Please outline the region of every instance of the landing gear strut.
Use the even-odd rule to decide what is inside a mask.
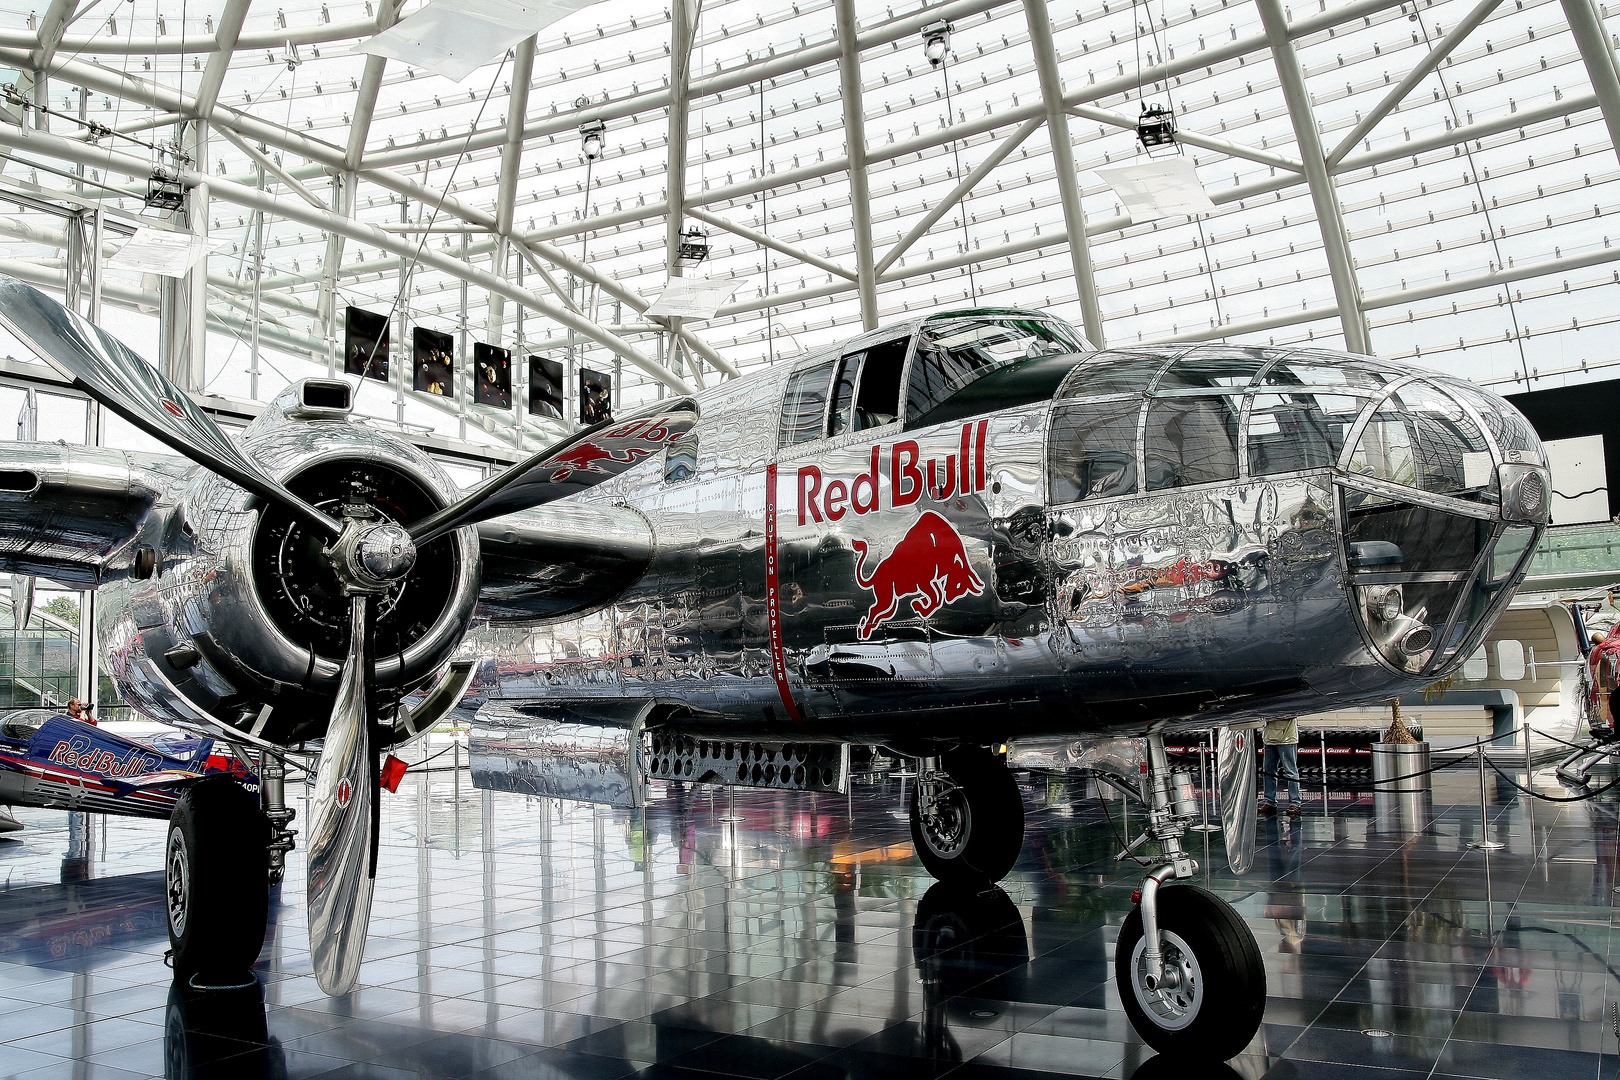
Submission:
[[[1122,926],[1116,943],[1115,976],[1123,1006],[1136,1031],[1159,1052],[1225,1060],[1244,1050],[1259,1028],[1266,1000],[1266,978],[1259,949],[1251,931],[1227,902],[1191,884],[1161,886],[1192,877],[1198,867],[1180,844],[1198,810],[1188,775],[1170,770],[1161,733],[1148,735],[1148,770],[1139,789],[1126,778],[1107,778],[1110,782],[1143,802],[1149,820],[1143,832],[1116,858],[1122,858],[1150,839],[1160,844],[1164,861],[1151,869],[1143,881],[1139,901]]]
[[[983,747],[962,746],[940,756],[922,758],[910,808],[911,830],[915,848],[926,869],[939,881],[981,887],[1004,879],[1015,863],[1022,846],[1024,825],[1022,798],[1004,762]]]

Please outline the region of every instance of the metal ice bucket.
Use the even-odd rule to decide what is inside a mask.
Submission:
[[[1414,743],[1375,743],[1371,745],[1374,788],[1377,793],[1410,793],[1428,791],[1430,787],[1430,748],[1426,740]]]

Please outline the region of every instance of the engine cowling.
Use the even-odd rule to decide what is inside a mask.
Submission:
[[[284,744],[321,737],[331,710],[347,645],[349,603],[313,530],[304,522],[213,474],[197,469],[172,503],[155,514],[133,548],[156,547],[157,573],[109,591],[103,641],[122,692],[145,710],[185,722],[189,703],[238,728]],[[335,519],[360,507],[380,524],[413,522],[451,503],[459,494],[454,483],[433,460],[401,438],[348,420],[348,386],[323,380],[309,380],[289,387],[245,433],[241,449],[269,475]],[[480,584],[477,531],[464,527],[422,546],[409,573],[372,602],[373,694],[384,704],[420,687],[445,667],[472,618]]]

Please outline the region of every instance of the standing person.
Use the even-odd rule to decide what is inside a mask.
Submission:
[[[91,708],[80,700],[76,698],[70,700],[67,707],[69,717],[93,725],[98,725],[93,717]]]
[[[1278,775],[1288,779],[1289,816],[1297,816],[1301,813],[1299,777],[1297,760],[1298,728],[1297,718],[1269,721],[1263,731],[1264,754],[1263,759],[1264,786],[1262,802],[1258,812],[1262,815],[1275,814]]]

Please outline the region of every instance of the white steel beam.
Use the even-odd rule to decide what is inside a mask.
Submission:
[[[1304,168],[1301,162],[1267,150],[1245,146],[1232,141],[1177,127],[1175,141],[1297,173],[1303,173]],[[1135,131],[1138,126],[1139,120],[1124,115],[1086,105],[1071,106],[1068,111],[1075,116],[1122,129]],[[1501,0],[1490,0],[1497,3]]]
[[[209,57],[195,100],[196,116],[207,117],[212,113],[227,70],[233,58],[243,23],[252,0],[228,0],[221,13],[214,43],[216,49]]]
[[[770,248],[795,259],[834,275],[852,281],[857,281],[857,275],[840,265],[796,246],[777,239],[748,226],[737,223],[697,207],[689,207],[686,212],[687,216],[706,223],[762,246]]]
[[[1046,0],[1023,0],[1031,45],[1041,86],[1048,132],[1063,212],[1074,279],[1086,336],[1096,348],[1105,348],[1106,339],[1103,318],[1097,296],[1081,199],[1064,101],[1064,95]]]
[[[1393,88],[1378,103],[1335,148],[1327,157],[1329,168],[1333,167],[1355,148],[1358,143],[1368,135],[1379,122],[1399,105],[1419,82],[1437,68],[1451,52],[1499,6],[1502,0],[1483,0],[1459,23]]]
[[[1299,61],[1280,0],[1256,0],[1294,132],[1322,239],[1324,251],[1348,352],[1371,354],[1370,337],[1361,304],[1361,296],[1333,178],[1329,170]]]
[[[867,149],[865,136],[858,28],[853,0],[835,0],[835,11],[841,86],[841,103],[845,131],[854,245],[857,265],[856,278],[863,328],[869,330],[876,329],[878,317],[875,262],[871,232],[870,199],[867,178]]]
[[[1214,45],[1205,50],[1186,53],[1164,63],[1143,69],[1139,78],[1135,73],[1102,81],[1067,93],[1064,98],[1066,108],[1136,91],[1137,85],[1171,80],[1180,75],[1266,50],[1270,43],[1263,34]],[[958,123],[944,129],[867,148],[867,164],[897,159],[1047,115],[1043,102],[998,111]],[[688,204],[715,205],[849,171],[848,157],[829,157],[825,160],[701,192],[688,193]],[[554,240],[664,216],[668,206],[662,200],[571,223],[535,230],[525,235],[530,240]],[[1287,30],[1291,38],[1303,37],[1365,18],[1401,4],[1403,0],[1354,0],[1342,7],[1296,20]],[[390,165],[417,160],[420,147],[414,146],[391,155],[368,156],[368,164]],[[530,127],[524,137],[555,133],[553,129]],[[951,6],[923,10],[941,14]],[[694,98],[705,83],[693,83]],[[918,23],[918,27],[942,16],[937,14]],[[862,48],[869,48],[866,35],[861,35]],[[438,156],[445,152],[442,148],[427,156]],[[758,65],[738,70],[759,71]]]
[[[671,0],[670,9],[671,47],[670,94],[666,156],[666,270],[669,277],[681,276],[678,250],[684,221],[689,110],[690,63],[696,28],[696,14],[692,0]]]
[[[878,261],[874,270],[880,277],[919,239],[924,235],[954,206],[967,196],[975,186],[1008,156],[1044,122],[1042,117],[1027,120],[999,144],[965,177],[943,198],[937,201],[921,220]]]
[[[256,164],[279,180],[293,192],[302,198],[312,206],[325,210],[329,206],[268,155],[261,152],[228,127],[211,125],[215,131]]]
[[[1607,32],[1589,0],[1561,0],[1573,36],[1577,44],[1602,111],[1614,151],[1620,156],[1620,77],[1617,72],[1614,54]]]

